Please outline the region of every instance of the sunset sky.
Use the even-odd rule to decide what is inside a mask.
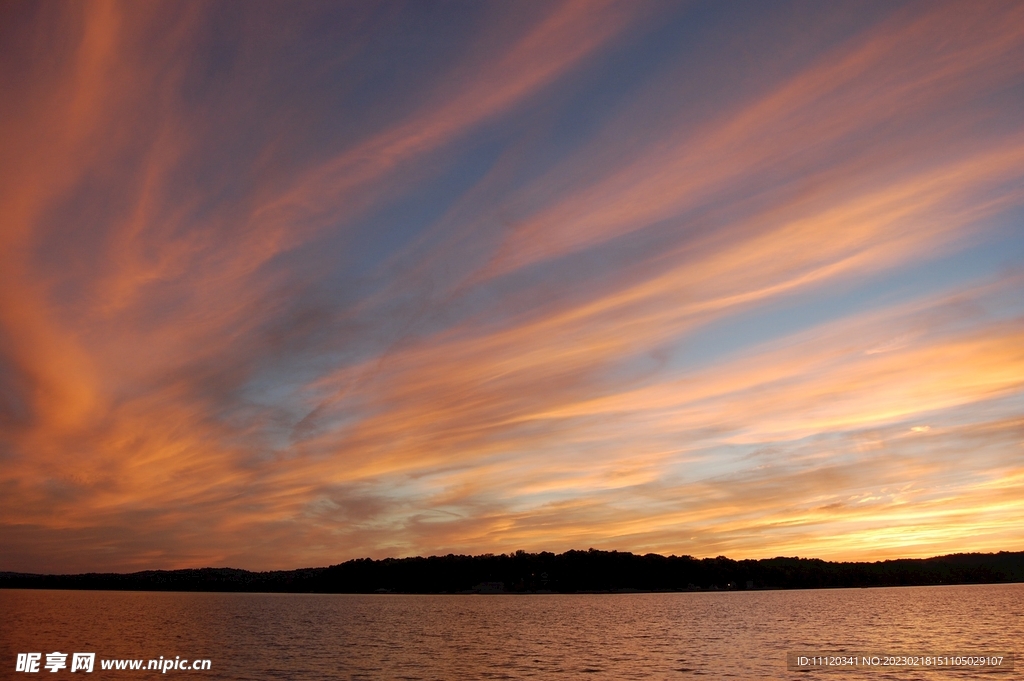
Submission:
[[[790,555],[849,560],[1024,549],[1024,2],[476,2],[94,2],[0,3],[0,570],[67,572],[215,566],[272,569],[334,564],[351,558],[594,548],[738,558]]]

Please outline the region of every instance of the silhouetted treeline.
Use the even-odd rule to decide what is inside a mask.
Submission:
[[[925,559],[904,559],[875,562],[837,562],[791,557],[738,561],[725,558],[698,558],[590,550],[554,554],[550,552],[471,556],[455,555],[378,560],[358,559],[328,567],[284,571],[254,572],[225,568],[210,568],[116,574],[40,575],[0,572],[0,588],[104,589],[125,590],[366,593],[381,592],[414,593],[454,593],[478,591],[537,592],[714,590],[821,588],[1024,582],[1024,552],[1002,552],[994,554],[956,554]]]

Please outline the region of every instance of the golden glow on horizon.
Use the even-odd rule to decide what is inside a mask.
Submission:
[[[912,5],[826,38],[809,34],[752,85],[725,93],[692,75],[693,57],[680,52],[616,95],[621,102],[587,119],[596,79],[665,19],[653,5],[565,1],[505,17],[501,4],[485,5],[460,50],[398,55],[384,79],[372,43],[288,39],[332,22],[255,12],[215,35],[208,6],[94,2],[39,6],[10,18],[20,35],[0,56],[23,69],[0,87],[0,283],[0,569],[54,571],[219,565],[264,569],[326,564],[361,556],[599,548],[739,558],[789,555],[865,559],[1024,548],[1024,282],[1017,262],[1024,197],[1024,126],[1004,120],[1024,71],[1024,5]],[[367,8],[349,9],[344,21],[388,34],[401,25]],[[708,82],[757,66],[730,55],[699,71]]]

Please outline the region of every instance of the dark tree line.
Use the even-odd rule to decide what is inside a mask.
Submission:
[[[698,558],[592,550],[554,554],[549,552],[470,556],[454,555],[375,560],[358,559],[327,567],[281,571],[255,572],[226,568],[210,568],[128,573],[95,573],[71,575],[42,575],[0,572],[0,588],[281,592],[368,593],[384,591],[400,593],[456,593],[476,590],[517,592],[662,591],[707,589],[821,588],[1024,582],[1024,552],[1002,552],[994,554],[955,554],[925,559],[904,559],[875,562],[837,562],[791,557],[738,561],[725,558]]]

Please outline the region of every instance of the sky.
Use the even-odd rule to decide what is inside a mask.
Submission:
[[[677,1],[351,2],[7,2],[0,3],[0,569],[49,573],[224,566],[261,570],[335,564],[351,558],[599,549],[741,559],[789,556],[865,560],[1024,549],[1024,4],[1017,2],[685,2]]]

